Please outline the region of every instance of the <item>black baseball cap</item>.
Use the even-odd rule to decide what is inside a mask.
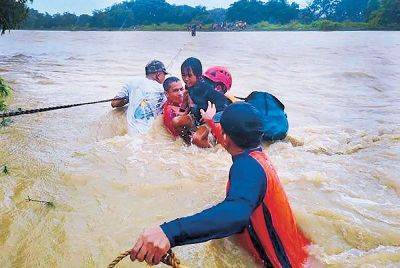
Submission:
[[[165,72],[163,73],[168,74],[164,65],[161,61],[157,60],[151,60],[145,67],[145,72],[146,76],[153,73],[160,72]]]
[[[224,132],[235,142],[235,144],[242,148],[252,148],[256,147],[260,145],[263,134],[263,130],[264,128],[260,113],[258,111],[254,106],[248,103],[244,102],[236,102],[236,103],[229,105],[222,113],[218,113],[214,116],[213,120],[220,123]]]

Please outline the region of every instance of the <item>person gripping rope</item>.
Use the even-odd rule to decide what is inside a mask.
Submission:
[[[150,265],[158,264],[167,251],[172,247],[203,242],[235,235],[239,244],[248,250],[255,259],[265,266],[271,265],[275,267],[303,267],[308,257],[307,246],[311,243],[296,225],[296,221],[285,192],[276,172],[268,156],[261,146],[263,123],[258,112],[251,104],[240,102],[231,105],[224,110],[219,120],[222,127],[222,146],[231,154],[233,163],[230,170],[227,185],[226,198],[220,203],[199,213],[187,217],[179,218],[145,230],[137,239],[131,251],[130,260],[146,261]]]
[[[122,107],[129,103],[129,104],[126,114],[129,127],[129,133],[146,133],[153,123],[155,117],[162,113],[162,108],[166,100],[162,84],[168,74],[163,63],[157,60],[153,60],[145,66],[145,77],[135,77],[128,83],[117,93],[116,98],[124,98],[119,100],[114,100],[110,103],[113,108]]]

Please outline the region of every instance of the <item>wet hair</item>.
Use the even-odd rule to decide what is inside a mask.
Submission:
[[[193,73],[196,77],[201,77],[203,72],[202,71],[202,65],[200,60],[196,58],[192,57],[191,57],[189,58],[188,58],[182,63],[181,68],[181,73],[189,73],[191,69]]]
[[[179,82],[180,80],[179,78],[175,77],[168,77],[163,83],[163,87],[165,92],[167,92],[169,89],[172,83]]]

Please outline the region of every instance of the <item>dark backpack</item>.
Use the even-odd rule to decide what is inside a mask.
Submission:
[[[271,141],[280,140],[285,138],[287,134],[289,126],[286,113],[284,112],[285,107],[276,97],[271,94],[264,92],[254,91],[244,100],[251,104],[261,113],[264,126],[264,131],[263,140],[267,141]]]

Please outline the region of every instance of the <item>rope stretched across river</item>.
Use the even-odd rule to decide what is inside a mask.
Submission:
[[[162,262],[165,264],[170,266],[174,268],[179,268],[180,266],[180,261],[176,256],[171,250],[169,250],[166,256],[163,257]],[[131,250],[129,250],[122,253],[112,262],[106,267],[108,268],[114,268],[121,260],[130,255]]]
[[[96,101],[80,103],[65,105],[55,106],[51,107],[37,108],[39,109],[23,110],[19,109],[19,110],[0,114],[0,118],[3,118],[17,116],[26,114],[30,114],[44,112],[54,110],[70,108],[79,106],[95,104],[99,103],[110,102],[114,100],[122,100],[126,98],[114,98],[112,99],[108,99]]]

